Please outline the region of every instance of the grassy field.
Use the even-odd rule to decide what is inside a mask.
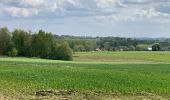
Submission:
[[[170,52],[144,52],[140,51],[142,52],[89,52],[79,53],[75,53],[75,55],[73,56],[75,56],[74,60],[77,61],[82,62],[80,61],[87,62],[105,62],[109,63],[107,62],[116,63],[126,63],[126,64],[128,63],[133,64],[137,63],[138,64],[162,64],[160,63],[165,64],[170,64]]]
[[[55,96],[64,91],[64,95],[71,96],[69,95],[74,95],[73,97],[87,98],[89,97],[94,98],[99,97],[101,100],[101,97],[112,98],[128,98],[135,97],[139,99],[141,96],[151,99],[155,100],[155,98],[159,99],[168,98],[170,94],[170,53],[168,52],[91,52],[87,53],[78,53],[74,54],[74,61],[58,61],[41,59],[33,58],[10,58],[0,57],[0,97],[5,98],[9,97],[14,98],[31,98],[37,98],[37,96],[46,96],[46,94]],[[93,94],[96,96],[91,96]]]

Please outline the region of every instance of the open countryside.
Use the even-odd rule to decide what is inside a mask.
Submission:
[[[170,0],[0,0],[0,100],[170,100]]]
[[[169,59],[169,52],[88,52],[74,53],[75,60],[71,61],[58,61],[42,59],[32,58],[15,58],[1,57],[0,60],[0,76],[1,80],[0,82],[1,86],[0,87],[2,98],[6,96],[9,98],[17,99],[18,98],[26,99],[30,98],[35,99],[50,99],[48,98],[59,99],[65,98],[70,99],[84,99],[88,98],[92,99],[96,98],[101,99],[136,99],[165,99],[165,100],[169,97],[170,93],[170,78]],[[120,58],[121,59],[115,59]]]

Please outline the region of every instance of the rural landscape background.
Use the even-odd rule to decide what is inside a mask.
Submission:
[[[43,0],[0,0],[0,100],[83,100],[166,100],[170,99],[170,26],[170,2],[167,0],[158,1],[160,0],[53,0],[49,1]]]
[[[0,75],[1,79],[0,82],[1,98],[16,99],[87,99],[150,99],[168,99],[170,94],[169,83],[170,82],[169,73],[170,56],[169,47],[170,42],[168,38],[157,38],[153,39],[137,38],[104,37],[86,37],[64,36],[53,35],[53,34],[41,30],[36,33],[28,32],[21,29],[17,29],[11,32],[6,27],[0,29],[0,49],[1,53],[0,62]]]

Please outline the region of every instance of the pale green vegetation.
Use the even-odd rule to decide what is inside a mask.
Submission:
[[[23,97],[28,95],[35,96],[37,91],[46,90],[68,90],[81,92],[85,91],[89,91],[93,93],[99,92],[103,94],[113,94],[117,96],[129,96],[148,95],[153,94],[151,95],[167,97],[170,95],[170,65],[168,64],[170,61],[170,52],[89,52],[85,53],[78,53],[74,54],[74,61],[61,61],[51,60],[32,58],[8,58],[0,57],[0,93],[8,96],[13,95],[17,95],[22,94]]]
[[[139,52],[135,51],[119,52],[109,52],[105,51],[107,52],[87,52],[81,53],[83,52],[77,53],[75,53],[74,57],[75,56],[74,60],[77,61],[90,62],[94,62],[101,63],[99,62],[116,63],[126,63],[124,64],[128,63],[132,64],[136,63],[141,64],[170,64],[170,52],[159,52],[141,51]]]

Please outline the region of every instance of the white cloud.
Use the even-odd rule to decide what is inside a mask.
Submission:
[[[118,13],[107,16],[98,16],[97,19],[99,20],[103,20],[110,23],[115,22],[130,21],[143,21],[158,22],[163,22],[163,20],[170,21],[170,14],[159,12],[153,8],[152,7],[148,8],[138,8],[134,9],[133,7],[131,8],[122,9],[119,13]]]
[[[8,14],[12,15],[10,16],[19,17],[29,17],[35,15],[39,14],[38,13],[38,10],[33,8],[19,8],[15,7],[11,7],[9,8],[4,9],[8,12]]]
[[[153,8],[149,9],[138,9],[134,10],[134,14],[133,15],[137,17],[147,18],[150,19],[148,18],[159,17],[167,17],[170,15],[168,14],[162,13],[157,11]]]
[[[104,9],[107,8],[111,9],[117,7],[122,7],[126,6],[124,5],[118,0],[94,0],[96,3],[97,7]]]
[[[28,6],[33,7],[38,7],[44,4],[45,3],[44,0],[21,0],[19,3],[20,6],[23,6],[30,7]]]
[[[166,2],[166,4],[168,4],[165,0],[161,2],[158,0],[147,0],[0,0],[0,4],[3,5],[3,6],[2,10],[6,12],[2,14],[5,14],[7,13],[15,17],[28,17],[26,18],[32,17],[30,18],[37,17],[54,17],[52,18],[61,17],[65,16],[63,17],[77,16],[75,17],[82,16],[94,16],[99,17],[105,19],[112,19],[120,21],[123,20],[123,21],[130,20],[135,20],[148,19],[152,20],[163,18],[169,18],[169,13],[167,13],[170,7],[168,6],[164,6]]]

